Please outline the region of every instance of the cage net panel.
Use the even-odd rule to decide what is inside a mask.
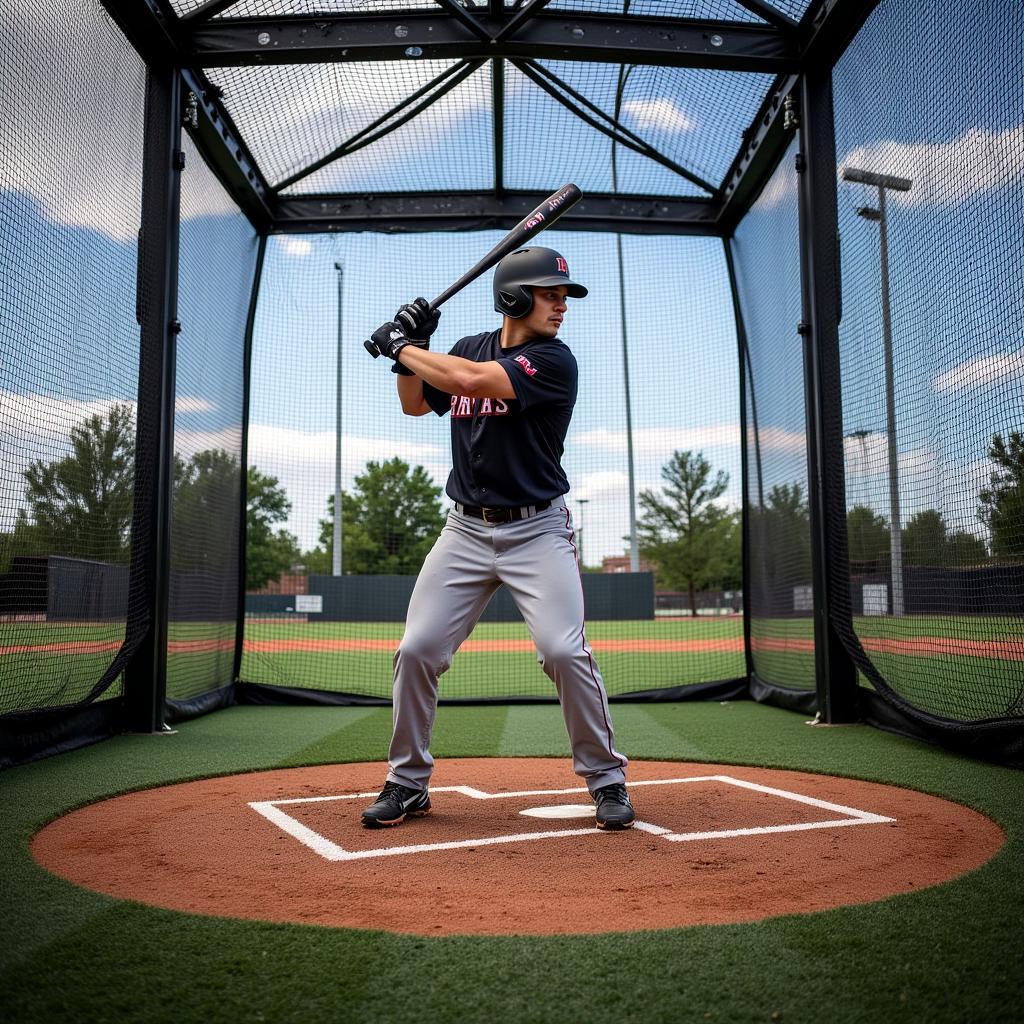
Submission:
[[[617,118],[621,126],[706,184],[696,194],[707,194],[725,177],[741,136],[748,127],[773,80],[771,75],[688,68],[546,60],[535,62],[606,115]],[[623,165],[622,191],[651,191],[627,183],[627,177],[650,160],[619,146],[617,154]],[[529,154],[526,133],[538,131],[537,117],[522,124],[517,110],[507,131],[520,131]],[[587,112],[586,105],[567,94],[577,108]],[[575,130],[591,131],[579,121]],[[572,114],[564,110],[558,120]],[[604,146],[611,147],[611,141],[604,138]],[[569,157],[576,157],[575,150],[569,149]],[[520,80],[511,76],[510,86]],[[530,103],[529,93],[522,101]],[[713,123],[714,131],[706,130]]]
[[[797,145],[794,141],[763,191],[737,229],[732,244],[742,320],[746,338],[746,380],[749,559],[749,590],[752,656],[755,672],[762,681],[783,687],[815,688],[811,563],[802,342],[797,330],[801,315],[798,184],[794,161]]]
[[[241,455],[246,327],[257,254],[257,234],[203,161],[189,137],[184,137],[186,164],[182,175],[178,315],[183,328],[177,339],[174,492],[172,497],[167,695],[170,701],[184,701],[231,683],[238,609],[240,549]]]
[[[830,528],[848,533],[855,654],[876,687],[926,712],[958,721],[1021,716],[1024,711],[1024,292],[1020,277],[1024,254],[1024,78],[1024,9],[1018,4],[975,4],[970,32],[957,10],[897,0],[880,4],[834,71],[839,211],[842,246],[843,319],[840,327],[847,517]],[[870,185],[851,180],[864,171],[883,177]],[[885,83],[885,102],[879,102],[879,83]]]
[[[0,114],[0,382],[0,713],[75,705],[90,697],[122,645],[129,610],[128,571],[133,493],[139,329],[135,319],[137,240],[140,218],[145,72],[140,60],[97,4],[82,3],[63,8],[40,2],[2,3],[6,29],[0,38],[0,84],[7,99]],[[105,688],[104,698],[121,694],[119,681]]]
[[[277,237],[269,239],[254,336],[249,443],[250,466],[270,506],[287,511],[257,543],[251,532],[242,681],[389,698],[393,663],[413,582],[451,504],[443,492],[450,466],[448,417],[403,417],[388,364],[368,357],[360,342],[406,300],[436,295],[497,241],[498,232],[456,234]],[[666,466],[692,488],[703,478],[715,493],[694,516],[693,535],[670,534],[659,520],[644,534],[640,572],[630,571],[629,456],[616,237],[548,232],[542,240],[566,255],[573,275],[591,288],[588,299],[571,303],[564,334],[581,367],[579,395],[563,461],[572,489],[566,498],[586,572],[587,634],[611,694],[738,678],[744,674],[737,513],[740,504],[738,403],[735,335],[721,245],[716,239],[622,238],[637,513],[644,520],[643,492],[673,508],[662,471]],[[508,593],[501,589],[440,683],[445,698],[554,697],[554,688],[539,666],[533,642]],[[461,336],[499,327],[487,274],[446,304],[433,348],[445,351]],[[336,437],[341,434],[341,565],[334,561]],[[336,385],[340,351],[340,411]]]

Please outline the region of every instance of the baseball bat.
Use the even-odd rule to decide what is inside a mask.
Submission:
[[[582,198],[582,192],[574,183],[565,185],[547,198],[510,230],[507,235],[473,266],[430,302],[431,309],[436,309],[509,254],[519,248],[545,228],[550,226]],[[379,353],[373,343],[367,340],[363,345],[376,359]]]

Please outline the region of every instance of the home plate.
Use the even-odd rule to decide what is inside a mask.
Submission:
[[[552,819],[562,819],[591,818],[595,813],[595,808],[593,804],[588,805],[572,804],[563,804],[559,805],[551,805],[525,809],[518,812],[522,815],[539,818]]]

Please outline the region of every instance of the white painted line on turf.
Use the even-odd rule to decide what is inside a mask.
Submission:
[[[344,859],[347,851],[318,833],[308,828],[275,806],[273,800],[264,802],[251,802],[249,806],[275,824],[285,832],[327,860],[335,860]]]
[[[369,792],[251,802],[249,806],[320,856],[331,861],[345,861],[476,847],[563,837],[602,834],[598,827],[495,836],[445,842],[356,851],[347,850],[304,825],[279,808],[286,805],[371,798],[378,795],[377,790]],[[891,822],[895,819],[801,794],[724,775],[631,781],[630,787],[684,784],[696,782],[715,782],[747,789],[841,814],[842,818],[830,820],[712,831],[679,833],[652,823],[635,821],[634,829],[674,842],[687,842]],[[432,787],[431,793],[457,793],[478,800],[517,798],[532,796],[558,796],[588,792],[586,787],[551,790],[526,790],[496,793],[489,793],[467,786]],[[556,804],[522,810],[520,814],[542,818],[589,817],[594,811],[593,805],[571,804]]]

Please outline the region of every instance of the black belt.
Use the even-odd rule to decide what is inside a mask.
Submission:
[[[507,508],[492,508],[466,505],[456,502],[455,507],[460,513],[481,519],[490,524],[500,524],[518,521],[529,518],[549,508],[552,503],[549,499],[533,505]]]

